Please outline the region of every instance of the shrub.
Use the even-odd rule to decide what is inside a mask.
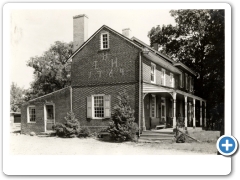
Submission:
[[[135,140],[136,136],[136,134],[138,131],[138,126],[136,122],[135,124],[134,110],[131,109],[129,101],[129,97],[126,92],[125,90],[122,92],[120,92],[118,97],[119,102],[118,104],[114,106],[112,114],[112,120],[109,124],[109,127],[107,128],[107,132],[109,132],[111,137],[113,140],[121,142],[122,141]]]
[[[82,126],[79,134],[79,137],[89,137],[90,135],[90,131],[88,127],[84,126],[83,127]]]
[[[65,137],[69,138],[76,137],[79,133],[81,129],[80,130],[80,125],[79,121],[75,118],[75,116],[73,112],[68,112],[66,117],[64,118],[66,122],[64,124],[60,123],[58,123],[55,125],[53,125],[53,130],[57,131],[56,132],[56,135],[60,137]]]

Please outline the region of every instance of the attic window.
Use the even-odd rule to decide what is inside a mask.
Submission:
[[[109,49],[109,34],[107,33],[102,33],[101,36],[101,49]]]

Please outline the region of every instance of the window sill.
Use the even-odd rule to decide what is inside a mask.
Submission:
[[[110,48],[106,48],[108,49],[102,49],[98,50],[98,52],[109,51],[110,51]]]
[[[37,122],[35,122],[28,122],[26,123],[33,124]]]

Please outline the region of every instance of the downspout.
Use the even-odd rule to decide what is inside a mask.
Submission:
[[[70,85],[70,110],[72,113],[72,87]]]
[[[141,74],[142,70],[141,53],[141,50],[139,53],[139,136],[140,138],[141,124],[140,126],[141,114],[142,114],[141,109],[142,106],[141,105],[142,95],[141,86],[142,72]]]

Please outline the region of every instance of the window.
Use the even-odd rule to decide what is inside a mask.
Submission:
[[[185,85],[187,91],[188,89],[188,74],[185,74]]]
[[[164,85],[164,87],[166,83],[165,82],[165,69],[162,69],[162,78],[161,76],[162,81],[162,85]]]
[[[189,82],[190,86],[190,92],[193,92],[193,79],[190,75],[189,79],[190,78]]]
[[[95,96],[93,97],[94,99],[94,104],[93,108],[94,112],[93,114],[95,118],[103,118],[104,116],[104,100],[103,98],[105,97],[101,96]]]
[[[171,72],[170,75],[170,86],[174,88],[174,76]]]
[[[109,34],[107,33],[102,33],[101,36],[101,49],[109,49]]]
[[[151,64],[151,83],[156,83],[156,65],[152,63]]]
[[[180,83],[179,85],[182,89],[184,86],[184,73],[181,73],[180,76]]]
[[[151,117],[156,117],[156,97],[157,96],[153,95],[151,97]]]
[[[111,107],[110,103],[111,101],[110,95],[104,95],[98,94],[100,95],[94,95],[87,97],[87,118],[96,119],[110,118],[111,116],[111,111],[110,113]]]
[[[28,109],[28,113],[27,111],[28,115],[28,123],[35,123],[36,121],[36,110],[35,106],[29,106]]]

